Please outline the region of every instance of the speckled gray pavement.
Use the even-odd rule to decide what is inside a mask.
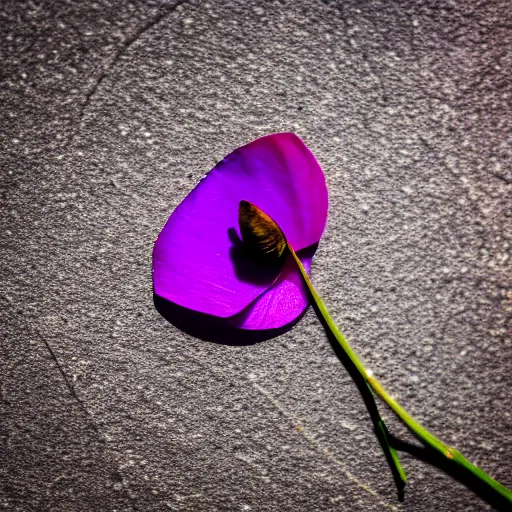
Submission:
[[[325,171],[330,197],[329,222],[313,264],[313,281],[344,333],[383,383],[422,423],[504,484],[512,487],[512,271],[510,262],[512,185],[512,10],[507,1],[375,1],[201,2],[2,0],[0,16],[1,203],[0,508],[9,511],[472,511],[491,510],[484,501],[440,470],[403,453],[402,458],[409,479],[404,503],[398,503],[394,484],[357,389],[333,352],[311,309],[293,330],[275,339],[242,347],[204,342],[181,332],[159,315],[152,304],[151,245],[172,210],[213,164],[237,147],[269,132],[294,131],[306,141]],[[392,431],[410,440],[404,429],[386,412]]]

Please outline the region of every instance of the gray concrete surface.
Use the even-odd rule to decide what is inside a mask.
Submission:
[[[507,1],[377,1],[199,2],[3,0],[0,12],[1,209],[0,506],[9,511],[359,511],[478,511],[491,509],[480,498],[438,469],[403,454],[409,481],[404,503],[397,502],[394,485],[357,390],[334,355],[312,310],[293,330],[279,338],[247,346],[229,346],[195,340],[165,321],[152,306],[151,245],[170,212],[213,164],[236,147],[269,132],[292,130],[304,138],[324,168],[330,193],[330,218],[313,266],[313,280],[343,331],[389,390],[430,429],[506,485],[512,486],[512,343],[510,330],[512,287],[510,259],[512,167],[511,120],[512,11]],[[388,414],[393,431],[408,437]]]

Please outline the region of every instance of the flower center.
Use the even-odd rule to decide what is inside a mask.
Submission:
[[[238,216],[241,235],[244,243],[248,247],[266,260],[277,260],[284,254],[287,248],[287,242],[285,237],[278,225],[273,219],[256,206],[242,199],[239,205],[239,212]]]

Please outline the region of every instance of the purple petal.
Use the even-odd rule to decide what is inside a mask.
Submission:
[[[298,272],[291,269],[272,286],[277,273],[252,261],[241,249],[238,222],[238,204],[243,199],[249,201],[271,216],[280,226],[294,249],[299,250],[318,242],[324,230],[327,214],[327,192],[323,172],[312,154],[296,134],[280,133],[258,139],[236,150],[215,166],[173,212],[155,243],[153,254],[153,281],[156,294],[181,306],[218,317],[230,317],[240,312],[250,304],[253,312],[247,317],[248,325],[285,324],[284,320],[300,314],[307,305],[307,298],[293,276]],[[278,299],[283,302],[279,308],[272,306]],[[261,318],[264,314],[273,318],[265,321]]]
[[[259,297],[239,314],[232,318],[229,323],[235,327],[248,330],[263,330],[278,329],[293,322],[304,313],[309,305],[309,301],[307,289],[293,259],[289,256],[276,282]],[[300,257],[307,272],[310,272],[312,253],[307,257]]]

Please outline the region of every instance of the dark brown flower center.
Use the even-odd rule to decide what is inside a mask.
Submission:
[[[260,256],[267,260],[279,259],[287,249],[287,243],[284,235],[275,221],[258,207],[247,201],[242,200],[239,205],[239,223],[242,239],[248,248],[255,251]]]

